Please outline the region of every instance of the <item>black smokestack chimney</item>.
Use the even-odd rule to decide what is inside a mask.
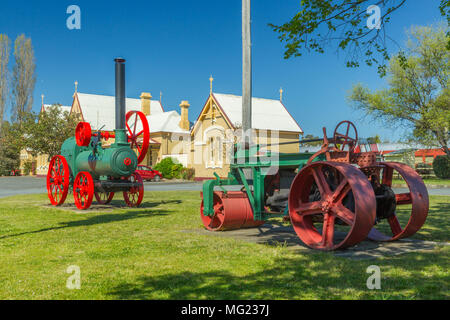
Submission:
[[[121,58],[116,58],[115,61],[115,102],[116,106],[115,110],[116,114],[115,118],[116,122],[116,129],[125,129],[126,104],[125,97],[125,59]]]

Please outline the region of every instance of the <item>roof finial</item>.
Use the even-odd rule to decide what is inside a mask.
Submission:
[[[44,96],[45,98],[44,94],[41,95],[42,101],[42,107],[44,104]]]
[[[162,96],[163,94],[161,90],[160,93],[160,100],[159,100],[161,104],[162,100]]]
[[[282,88],[281,87],[279,93],[280,91],[280,100],[282,103],[283,99],[283,92],[284,92]]]
[[[212,94],[213,90],[213,84],[214,78],[212,76],[212,74],[209,80],[210,80],[210,94]]]
[[[78,83],[78,81],[75,81],[75,93],[77,93]]]

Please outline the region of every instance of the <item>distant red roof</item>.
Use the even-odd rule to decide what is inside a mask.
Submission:
[[[420,149],[415,152],[415,156],[418,157],[435,157],[447,154],[441,149]]]

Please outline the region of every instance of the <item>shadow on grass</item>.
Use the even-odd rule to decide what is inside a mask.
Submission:
[[[74,212],[82,212],[87,213],[100,210],[121,209],[130,209],[130,207],[126,204],[124,200],[114,200],[107,204],[100,204],[94,200],[90,208],[86,210],[78,210],[74,203],[67,202],[58,208],[69,209],[73,209]],[[180,204],[183,202],[180,200],[162,200],[157,202],[153,202],[145,201],[141,203],[137,209],[145,209],[154,208],[161,205]],[[55,208],[49,204],[46,207]]]
[[[450,233],[450,221],[449,217],[450,211],[450,203],[440,198],[431,200],[427,219],[421,229],[414,235],[410,238],[437,242],[450,241],[449,237]],[[411,214],[411,206],[407,207],[399,207],[397,214],[397,216],[402,226],[406,226]],[[384,220],[375,227],[387,235],[391,236],[392,234],[388,222]]]
[[[151,212],[147,210],[141,210],[137,211],[129,211],[125,213],[107,214],[103,214],[94,216],[83,220],[79,220],[59,223],[60,226],[45,228],[38,230],[26,232],[3,236],[0,237],[0,240],[3,239],[11,238],[29,234],[34,234],[49,231],[70,228],[95,225],[115,222],[119,222],[133,219],[144,218],[159,216],[164,216],[168,215],[166,210],[159,210]]]
[[[449,237],[450,235],[450,221],[449,217],[450,213],[450,203],[437,201],[431,204],[430,207],[426,222],[422,228],[413,238],[433,241],[450,241]]]
[[[226,270],[214,270],[206,272],[182,272],[151,277],[152,276],[141,277],[132,282],[126,282],[117,286],[108,294],[115,299],[168,299],[172,300],[199,299],[215,300],[219,299],[230,300],[265,299],[298,299],[302,298],[315,299],[414,299],[421,298],[425,299],[444,298],[448,293],[447,282],[449,277],[444,274],[435,274],[431,277],[423,274],[423,270],[432,265],[445,265],[445,257],[431,254],[422,254],[410,255],[406,258],[378,262],[383,274],[382,291],[372,291],[367,289],[366,284],[368,276],[365,269],[371,264],[367,262],[344,262],[328,254],[316,254],[287,258],[275,258],[271,266],[261,271],[240,276]],[[250,271],[252,265],[250,261],[246,261]],[[397,272],[389,274],[395,268]]]
[[[161,200],[163,201],[155,202],[142,202],[139,208],[152,208],[156,207],[160,205],[173,204],[180,204],[183,202],[180,200]],[[124,200],[113,200],[110,204],[110,206],[117,208],[129,208],[126,204]],[[97,202],[93,202],[94,206]]]

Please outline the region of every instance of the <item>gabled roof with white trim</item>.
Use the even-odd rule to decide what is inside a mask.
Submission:
[[[150,133],[161,132],[168,132],[183,135],[189,135],[190,131],[181,129],[179,126],[181,120],[181,116],[175,111],[171,111],[153,115],[147,116],[147,120],[149,125]],[[133,118],[131,118],[129,124],[131,129],[136,133],[141,132],[143,128],[140,121],[134,126]],[[159,143],[154,141],[150,143]]]
[[[296,121],[287,110],[281,101],[277,100],[257,98],[252,98],[252,129],[282,131],[300,133],[304,132]],[[234,127],[240,127],[242,124],[242,98],[243,97],[229,94],[221,94],[213,93],[213,97]]]
[[[63,112],[69,112],[70,114],[71,108],[70,106],[65,106],[57,105],[61,110]],[[47,110],[51,107],[55,105],[44,104],[41,108],[41,113],[42,111],[47,112]]]
[[[102,130],[113,131],[115,128],[115,96],[110,96],[80,93],[76,93],[84,120],[85,121],[90,123],[92,128],[99,129],[103,127]],[[151,100],[150,109],[150,114],[147,118],[149,122],[150,132],[186,132],[179,127],[179,125],[181,116],[175,111],[165,112],[160,101]],[[141,111],[141,100],[139,99],[126,98],[126,112],[133,111]]]
[[[184,134],[189,132],[189,130],[184,130],[180,128],[179,124],[181,121],[181,115],[175,111],[171,111],[158,114],[154,114],[147,117],[150,129],[150,132],[163,132],[180,133]]]

